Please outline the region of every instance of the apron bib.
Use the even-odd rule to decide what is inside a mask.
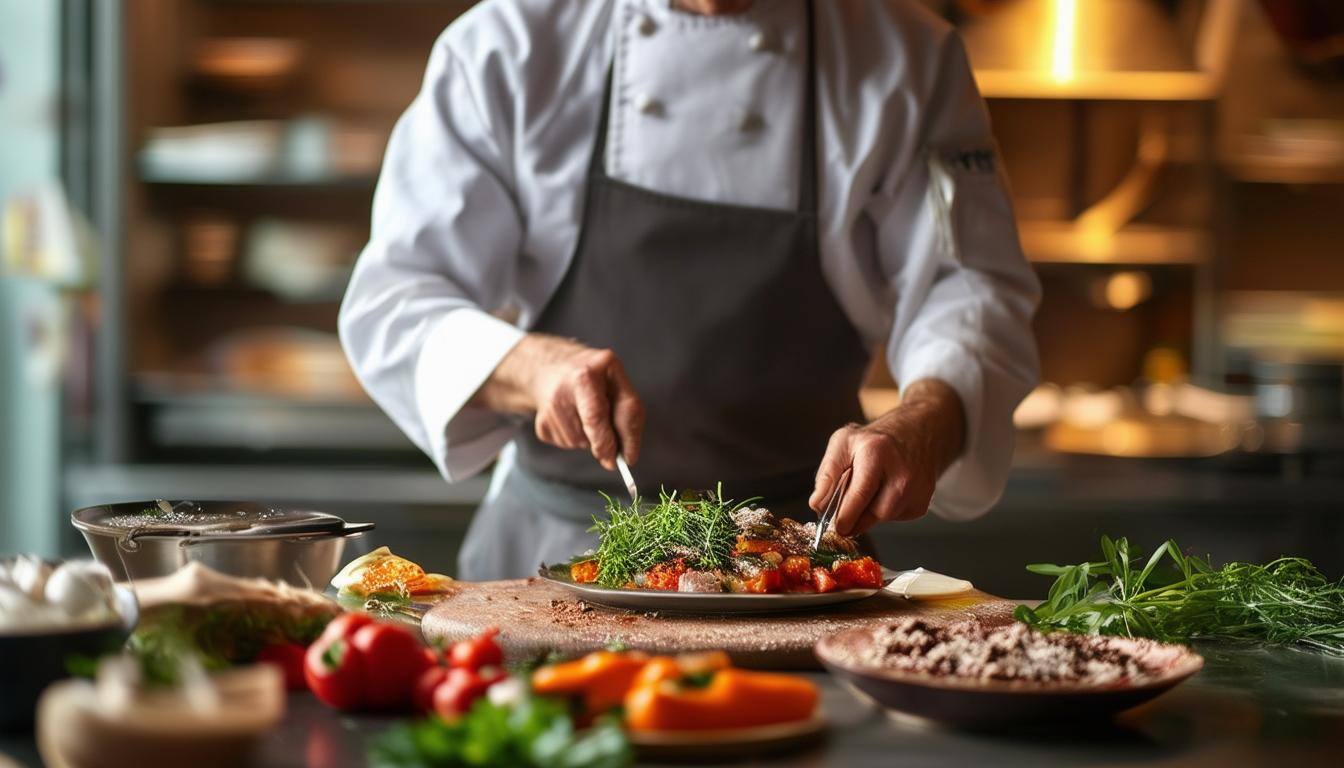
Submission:
[[[567,274],[531,330],[575,339],[589,346],[614,350],[646,407],[647,421],[635,474],[644,492],[714,489],[721,480],[726,497],[762,496],[771,509],[805,514],[814,474],[833,430],[863,418],[857,395],[869,354],[830,289],[821,268],[817,230],[816,94],[813,40],[808,53],[798,204],[794,211],[704,202],[658,193],[607,176],[604,163],[611,88],[610,73],[590,165],[580,238]],[[473,521],[464,548],[461,571],[465,578],[508,578],[531,574],[540,562],[564,560],[594,543],[586,530],[603,506],[596,490],[625,495],[619,477],[601,467],[587,452],[544,445],[529,428],[516,442],[514,478],[503,477]],[[538,495],[554,494],[554,500],[539,506]],[[571,549],[553,552],[559,540]],[[488,539],[511,536],[509,544]]]

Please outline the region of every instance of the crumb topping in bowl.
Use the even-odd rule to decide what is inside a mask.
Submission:
[[[988,628],[973,620],[942,626],[913,616],[881,626],[872,633],[872,641],[852,650],[850,661],[861,666],[954,678],[1039,683],[1079,683],[1103,686],[1112,684],[1139,683],[1161,676],[1179,657],[1184,649],[1146,640],[1092,636],[1061,632],[1044,634],[1019,623]]]

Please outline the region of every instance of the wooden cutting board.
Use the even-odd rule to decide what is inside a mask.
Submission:
[[[553,651],[576,656],[618,642],[629,648],[656,653],[675,653],[719,649],[727,651],[738,665],[753,668],[802,669],[819,667],[811,649],[821,637],[848,629],[876,626],[899,616],[918,615],[942,624],[973,618],[994,626],[1010,622],[1015,603],[975,591],[948,600],[915,602],[884,592],[867,599],[818,611],[734,616],[714,616],[631,612],[585,603],[559,585],[535,579],[462,584],[425,613],[420,624],[427,640],[455,641],[475,635],[491,625],[502,628],[500,639],[508,661],[522,661]]]

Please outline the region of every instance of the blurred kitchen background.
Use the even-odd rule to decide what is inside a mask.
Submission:
[[[376,542],[448,572],[485,477],[450,486],[360,391],[334,335],[339,298],[368,228],[370,200],[388,130],[417,90],[430,45],[441,29],[472,4],[461,0],[0,0],[0,552],[76,553],[84,548],[66,518],[71,509],[98,502],[160,498],[244,498],[306,505],[378,524]],[[925,0],[961,28],[993,117],[1016,201],[1023,243],[1046,288],[1037,323],[1046,383],[1019,410],[1018,468],[998,509],[971,525],[929,520],[883,529],[878,540],[889,566],[921,565],[967,577],[997,593],[1029,597],[1045,588],[1023,563],[1091,557],[1101,532],[1154,544],[1168,536],[1218,559],[1306,555],[1336,577],[1344,570],[1344,5],[1330,0]],[[864,405],[882,411],[897,397],[891,380],[874,372]]]

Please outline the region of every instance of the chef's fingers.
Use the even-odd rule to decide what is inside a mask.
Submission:
[[[550,444],[567,449],[587,448],[587,440],[571,393],[562,389],[555,394],[554,398],[539,411],[536,420],[536,430],[538,438]]]
[[[635,464],[638,459],[642,442],[642,433],[645,422],[645,411],[644,406],[627,375],[620,361],[616,360],[608,369],[608,378],[609,390],[613,406],[613,421],[620,440],[619,450],[629,464]]]
[[[856,441],[852,462],[852,473],[844,491],[839,511],[836,515],[834,526],[837,533],[847,536],[851,535],[858,525],[861,517],[881,488],[884,478],[883,467],[876,453],[865,449],[863,444]]]
[[[573,383],[573,392],[578,414],[592,454],[606,470],[614,470],[617,447],[616,435],[611,424],[611,406],[608,396],[606,369],[614,362],[614,353],[604,351],[595,357],[594,363],[583,366],[576,371]]]
[[[843,472],[850,464],[849,436],[851,432],[848,426],[834,432],[829,440],[827,448],[816,474],[814,489],[809,499],[809,506],[818,514],[823,513],[836,482]]]
[[[857,537],[866,533],[878,523],[879,519],[874,515],[870,509],[864,512],[853,530],[846,535],[853,537]]]
[[[908,502],[906,490],[908,486],[908,475],[899,471],[895,473],[889,473],[884,482],[881,489],[867,509],[864,516],[864,522],[868,523],[864,530],[879,522],[900,520]]]
[[[859,536],[867,532],[880,522],[899,520],[906,506],[906,490],[908,483],[908,476],[899,472],[894,474],[888,472],[879,490],[869,505],[862,513],[855,527],[846,535]]]

